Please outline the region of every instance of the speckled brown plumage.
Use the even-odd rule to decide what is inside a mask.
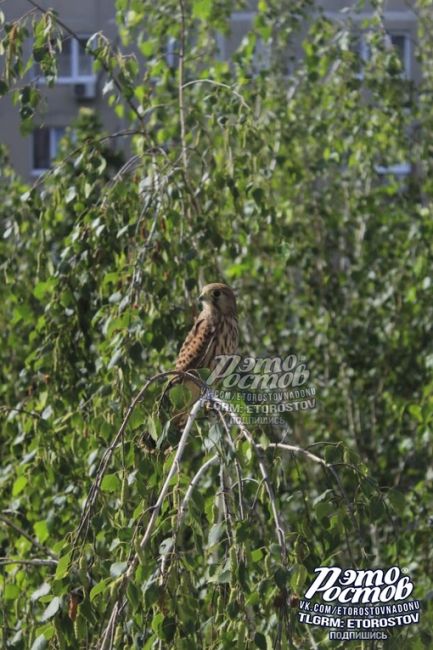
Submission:
[[[180,350],[176,363],[176,369],[184,371],[201,368],[212,368],[215,357],[222,354],[233,354],[237,351],[238,339],[237,314],[235,297],[229,286],[219,283],[214,283],[204,287],[201,296],[203,303],[203,308],[186,338]]]
[[[204,286],[200,298],[202,309],[181,348],[176,361],[176,370],[187,371],[203,368],[214,369],[215,357],[225,354],[233,354],[237,351],[238,341],[238,330],[236,301],[233,291],[227,285],[220,283],[215,283]],[[182,381],[192,393],[191,405],[199,396],[200,392],[196,384],[189,381]],[[183,426],[187,412],[184,411],[173,418],[178,426]],[[174,379],[171,384],[178,383]]]

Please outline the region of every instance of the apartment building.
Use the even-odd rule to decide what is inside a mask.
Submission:
[[[54,8],[63,22],[77,35],[78,39],[66,38],[63,44],[63,51],[59,58],[58,67],[59,79],[53,88],[45,87],[38,81],[44,97],[39,111],[41,127],[32,134],[23,137],[20,133],[20,119],[17,108],[12,103],[10,95],[0,98],[0,144],[6,144],[9,150],[11,163],[21,176],[30,182],[50,166],[66,127],[72,123],[81,107],[91,107],[99,113],[105,128],[111,132],[121,129],[123,125],[102,95],[103,74],[93,72],[92,57],[85,53],[85,46],[89,36],[100,30],[114,43],[117,38],[117,27],[115,21],[115,0],[38,0],[38,4],[45,9]],[[4,13],[7,22],[28,13],[32,8],[26,0],[7,0],[0,7]],[[31,72],[39,78],[38,70]]]
[[[125,127],[101,94],[104,83],[103,73],[94,74],[91,57],[84,51],[88,36],[100,30],[114,43],[117,38],[114,0],[39,0],[39,4],[45,8],[54,7],[62,21],[76,34],[78,38],[66,38],[59,62],[59,77],[55,88],[45,88],[44,110],[41,114],[41,125],[33,134],[26,136],[20,135],[18,110],[13,106],[9,95],[0,99],[0,143],[9,147],[11,163],[24,179],[30,181],[48,168],[56,154],[59,142],[66,128],[74,120],[81,106],[91,107],[97,111],[105,128],[112,133]],[[397,49],[404,67],[404,75],[410,79],[418,79],[420,72],[415,56],[415,48],[417,33],[416,15],[405,0],[388,0],[384,14],[384,22],[391,43]],[[229,59],[239,46],[244,35],[250,30],[255,13],[253,1],[250,9],[234,12],[231,17],[230,35],[219,37],[220,56]],[[349,14],[355,25],[372,14],[367,7],[360,13],[350,12],[350,2],[342,0],[321,0],[320,5],[329,18],[336,21],[346,20]],[[8,21],[29,12],[29,3],[25,0],[6,0],[2,7]],[[256,53],[256,64],[259,68],[267,65],[268,53],[265,46],[259,42]],[[167,58],[173,58],[173,43],[167,42]],[[362,56],[367,57],[368,53],[362,40],[358,41]],[[406,169],[402,168],[395,173],[406,173]],[[287,70],[290,75],[289,54]]]

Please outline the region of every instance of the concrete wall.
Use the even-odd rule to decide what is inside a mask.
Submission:
[[[104,82],[103,74],[96,79],[96,98],[85,102],[77,99],[74,89],[74,84],[61,83],[52,89],[42,86],[45,100],[37,120],[39,124],[51,127],[63,127],[69,125],[77,115],[80,106],[90,106],[96,109],[101,117],[105,128],[111,132],[122,129],[124,125],[107,104],[101,93]],[[79,35],[90,35],[101,30],[110,40],[115,41],[117,37],[114,0],[40,0],[40,4],[45,8],[54,7],[62,21]],[[9,96],[0,99],[0,143],[6,144],[10,150],[12,164],[25,179],[34,180],[35,174],[32,170],[32,136],[21,136],[19,130],[19,118],[17,108],[13,106]],[[416,16],[404,0],[388,0],[384,16],[385,26],[391,33],[407,35],[408,42],[407,57],[407,65],[410,78],[419,79],[420,71],[414,55],[414,49],[416,42]],[[240,44],[243,37],[251,28],[255,4],[252,0],[245,11],[234,13],[231,20],[231,35],[219,38],[221,56],[228,59]],[[347,6],[347,0],[322,0],[322,6],[326,14],[334,21],[347,20],[347,13],[341,13],[341,9]],[[22,15],[29,11],[29,4],[24,0],[12,0],[2,5],[7,21]],[[371,14],[366,3],[366,7],[361,15],[352,15],[354,23]],[[282,11],[290,5],[290,0],[281,0]],[[262,55],[262,62],[266,57]]]
[[[36,120],[39,125],[51,127],[64,127],[69,125],[78,114],[80,106],[90,106],[98,111],[105,127],[110,131],[120,130],[123,125],[101,95],[104,74],[95,78],[96,86],[96,98],[88,101],[78,100],[72,83],[62,83],[50,89],[44,84],[39,85],[43,95],[43,99]],[[117,36],[114,1],[109,0],[51,0],[39,0],[40,4],[47,9],[54,6],[61,20],[79,35],[89,36],[98,31],[103,31],[111,40],[115,40]],[[16,170],[26,179],[31,181],[36,176],[32,172],[32,135],[24,136],[20,135],[19,126],[20,122],[17,107],[13,106],[10,95],[0,99],[0,143],[5,144],[9,147],[11,161]],[[24,0],[13,0],[2,5],[7,21],[23,15],[29,11],[29,4]]]

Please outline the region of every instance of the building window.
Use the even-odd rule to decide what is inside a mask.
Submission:
[[[266,42],[261,38],[257,38],[253,58],[253,73],[256,74],[269,69],[271,64],[271,49],[270,44]]]
[[[177,69],[179,62],[179,41],[173,37],[169,37],[166,44],[165,57],[167,65],[172,69]]]
[[[93,66],[93,58],[90,54],[86,53],[86,46],[88,38],[83,36],[78,39],[72,38],[65,40],[63,44],[62,52],[59,56],[59,81],[72,83],[90,81],[94,79]]]
[[[58,82],[66,84],[84,83],[94,81],[95,77],[93,70],[93,57],[86,52],[87,36],[82,36],[77,39],[73,38],[68,38],[62,41],[62,51],[57,55],[58,67]],[[35,67],[35,76],[38,78],[44,78],[40,68],[37,64]]]
[[[65,127],[41,127],[33,132],[33,145],[32,168],[34,173],[38,174],[50,168],[53,160],[58,153],[60,141],[65,134]]]
[[[411,55],[410,38],[408,34],[389,30],[385,36],[387,47],[392,47],[400,60],[402,67],[402,77],[409,79],[411,74]],[[364,35],[357,35],[353,37],[352,48],[359,58],[359,67],[357,77],[363,78],[363,66],[370,60],[371,52],[368,44]]]
[[[412,169],[409,163],[404,162],[402,163],[393,164],[388,166],[376,165],[375,168],[377,173],[384,176],[388,175],[392,175],[400,178],[409,175]]]
[[[401,62],[403,70],[403,74],[406,78],[410,78],[411,69],[411,56],[410,39],[408,34],[404,33],[389,33],[389,37],[391,44],[395,50],[397,55]]]

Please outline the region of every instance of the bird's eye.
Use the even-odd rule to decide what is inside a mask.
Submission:
[[[220,290],[214,290],[213,294],[216,298],[220,296],[221,292]]]

